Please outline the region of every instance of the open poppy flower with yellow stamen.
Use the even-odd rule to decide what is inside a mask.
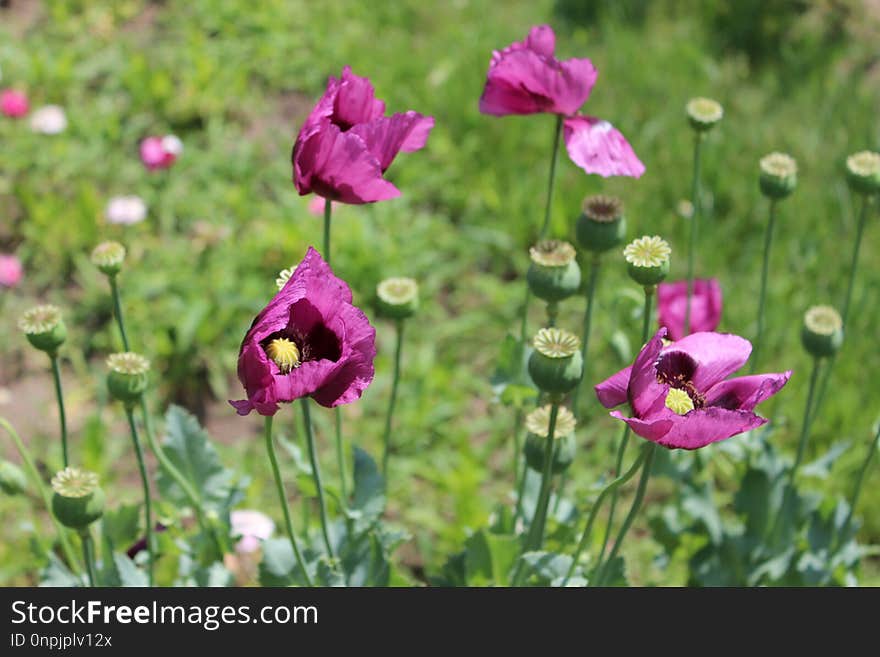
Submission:
[[[279,404],[309,396],[327,408],[356,401],[374,377],[375,331],[362,311],[352,304],[352,294],[348,285],[334,275],[330,267],[316,250],[310,247],[307,254],[272,300],[255,318],[241,345],[238,363],[238,376],[247,394],[247,399],[230,402],[241,416],[255,410],[262,415],[275,415]]]
[[[608,409],[629,402],[633,417],[626,417],[619,411],[613,411],[611,415],[626,422],[637,435],[669,448],[697,449],[707,445],[759,427],[768,421],[753,412],[756,406],[779,391],[788,381],[793,372],[763,374],[727,379],[745,364],[751,352],[751,342],[739,336],[709,332],[695,333],[675,342],[664,344],[666,329],[662,327],[643,348],[632,365],[594,387],[600,402]]]

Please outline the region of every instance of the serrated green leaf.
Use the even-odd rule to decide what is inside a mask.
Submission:
[[[362,515],[358,524],[363,528],[363,522],[372,523],[381,516],[385,508],[385,498],[384,481],[375,462],[369,454],[358,447],[353,447],[354,471],[354,489],[351,507]]]

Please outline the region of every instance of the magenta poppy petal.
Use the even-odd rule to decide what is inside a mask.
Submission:
[[[683,351],[696,361],[697,365],[693,378],[693,382],[699,390],[707,391],[715,385],[743,366],[750,355],[752,347],[749,341],[737,335],[720,333],[701,332],[689,335],[670,346],[668,350]]]
[[[601,404],[607,408],[613,408],[622,404],[628,400],[627,392],[632,370],[632,366],[628,366],[594,387],[597,396]]]
[[[673,420],[664,418],[644,420],[643,419],[626,417],[618,411],[612,411],[610,415],[627,423],[636,434],[653,442],[659,442],[669,433],[673,426]]]
[[[370,122],[355,126],[350,132],[362,138],[366,146],[379,163],[382,173],[388,168],[398,153],[405,145],[409,145],[409,151],[423,147],[434,122],[433,117],[426,117],[411,111],[404,114],[399,113],[389,117],[383,117]]]
[[[661,327],[642,349],[638,355],[633,365],[628,390],[628,397],[630,404],[638,417],[644,417],[656,407],[659,399],[665,398],[668,386],[658,383],[655,365],[663,347],[663,339],[666,334],[666,329]]]
[[[783,373],[771,373],[739,377],[723,381],[709,390],[706,396],[706,406],[751,411],[760,403],[778,392],[790,379],[792,371],[790,370]]]
[[[532,27],[522,46],[527,48],[545,57],[553,57],[555,49],[555,34],[551,27],[545,24],[545,25],[536,26]]]
[[[668,432],[656,442],[668,448],[697,449],[707,445],[762,426],[768,421],[746,410],[730,410],[722,408],[709,407],[692,411],[682,417],[669,412],[673,424]],[[638,432],[634,426],[634,431]]]
[[[350,66],[344,66],[335,96],[333,106],[333,122],[344,130],[354,126],[374,120],[382,116],[385,110],[384,102],[375,98],[375,91],[368,78],[353,74]]]
[[[722,309],[722,292],[718,279],[695,279],[691,304],[690,324],[692,332],[703,332],[714,331],[720,322]],[[668,327],[670,339],[678,340],[685,336],[684,324],[687,305],[688,285],[687,281],[677,281],[658,285],[657,293],[659,325]]]
[[[567,117],[564,122],[564,139],[569,156],[574,163],[589,174],[597,174],[603,177],[616,176],[628,176],[638,178],[644,173],[645,168],[623,135],[608,122],[593,117],[583,116]]]

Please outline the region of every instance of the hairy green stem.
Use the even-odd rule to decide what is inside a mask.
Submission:
[[[51,353],[50,358],[56,396],[59,413],[61,443],[62,447],[63,463],[64,467],[69,466],[68,438],[65,408],[62,389],[61,376],[57,353]]]
[[[111,289],[111,293],[114,306],[114,312],[124,349],[126,352],[130,351],[130,346],[124,324],[121,308],[121,301],[117,281],[116,274],[108,276]]]
[[[641,466],[646,456],[649,445],[646,444],[643,448],[638,457],[628,471],[611,482],[600,492],[590,511],[586,526],[573,556],[572,563],[563,582],[563,587],[574,574],[581,555],[587,544],[591,536],[595,519],[606,495],[614,491],[632,478]]]
[[[853,491],[847,516],[838,535],[845,537],[849,531],[855,511],[859,501],[866,474],[878,449],[878,443],[880,443],[880,422],[878,422],[877,428],[877,432],[870,444],[868,452],[859,471]]]
[[[657,447],[656,443],[650,443],[645,447],[644,462],[634,501],[622,525],[606,562],[597,576],[596,585],[602,585],[607,575],[610,564],[614,561],[633,522],[643,502],[648,481]]]
[[[692,191],[692,203],[693,209],[691,220],[688,254],[688,264],[687,277],[688,285],[687,302],[683,330],[685,335],[691,334],[690,328],[691,306],[694,288],[694,265],[697,240],[698,225],[701,212],[700,158],[702,138],[702,133],[698,132],[695,135],[693,166]]]
[[[341,408],[336,406],[334,416],[336,456],[340,479],[340,489],[344,507],[348,507],[347,471],[345,459],[342,432],[342,421]]]
[[[273,415],[265,416],[265,429],[264,434],[265,442],[284,518],[285,526],[294,554],[297,563],[302,572],[307,586],[314,586],[300,550],[298,541],[294,532],[289,508],[272,436]]]
[[[60,546],[69,567],[73,570],[79,572],[81,567],[71,543],[66,529],[57,520],[51,510],[51,497],[34,463],[21,438],[10,422],[4,418],[0,416],[0,425],[12,439],[24,466],[50,517],[57,530]]]
[[[309,405],[310,401],[308,397],[303,397],[301,401],[304,427],[306,434],[309,457],[314,482],[316,487],[322,532],[323,538],[329,559],[335,560],[335,554],[329,534],[329,523],[326,508],[326,504],[320,469],[317,456],[317,451],[311,422]]]
[[[550,225],[556,166],[563,119],[562,115],[557,115],[554,130],[552,153],[550,166],[545,208],[544,219],[539,235],[540,240],[545,238]]]
[[[594,306],[595,293],[601,262],[600,255],[596,254],[591,261],[589,281],[585,294],[586,296],[586,306],[583,321],[583,326],[581,338],[581,350],[582,360],[585,370],[588,363],[588,348],[590,337],[590,332]],[[586,371],[578,383],[574,390],[572,398],[572,411],[576,418],[580,418],[580,412],[581,386],[586,377]]]
[[[765,234],[761,280],[758,304],[757,327],[756,335],[752,357],[751,371],[754,372],[758,363],[758,354],[762,346],[762,342],[764,327],[764,316],[771,247],[772,239],[776,216],[777,201],[771,198],[769,208],[769,219],[766,227]]]
[[[390,448],[392,424],[397,395],[400,376],[401,358],[403,341],[404,323],[402,319],[395,322],[396,338],[396,342],[392,385],[386,417],[383,439],[382,474],[385,479],[385,484],[387,488],[388,476],[388,468],[390,456]]]
[[[553,458],[555,446],[555,431],[559,408],[559,402],[552,402],[544,455],[544,464],[540,489],[534,516],[526,543],[526,551],[533,550],[539,550],[543,544],[546,521],[551,493]]]
[[[80,531],[80,535],[84,561],[86,565],[87,577],[88,577],[89,587],[95,587],[97,584],[97,580],[95,564],[94,546],[90,531],[87,527]]]
[[[148,579],[150,587],[154,585],[154,564],[156,555],[154,535],[154,528],[152,518],[152,507],[150,487],[141,444],[137,430],[132,407],[126,404],[125,410],[136,456],[143,489],[145,509],[145,532],[148,554]]]

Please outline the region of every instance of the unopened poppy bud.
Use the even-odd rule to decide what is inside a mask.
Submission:
[[[529,375],[540,390],[553,394],[565,394],[575,387],[581,379],[583,371],[583,361],[580,349],[580,340],[573,333],[557,328],[543,328],[536,335],[533,341],[534,349],[528,360]]]
[[[771,199],[781,199],[791,194],[795,189],[797,182],[797,163],[791,156],[778,152],[773,152],[761,158],[759,165],[760,169],[759,184],[762,194]]]
[[[537,297],[548,302],[556,302],[564,300],[577,292],[580,286],[581,278],[580,268],[576,261],[576,252],[573,246],[567,242],[556,240],[545,240],[530,248],[530,256],[531,262],[527,275],[527,282],[532,293]]]
[[[602,253],[616,247],[624,241],[626,232],[626,222],[623,211],[623,203],[619,198],[603,195],[589,196],[584,200],[581,214],[576,224],[576,235],[579,246],[583,249],[597,253]]]
[[[862,151],[848,157],[846,163],[847,181],[853,191],[865,195],[872,195],[880,193],[880,153],[868,151]]]
[[[526,426],[528,433],[524,447],[524,453],[527,465],[534,471],[543,472],[545,463],[546,443],[549,433],[549,421],[552,408],[549,404],[533,410],[526,418]],[[576,421],[571,411],[564,407],[559,407],[554,432],[555,445],[553,455],[552,474],[558,474],[564,472],[571,464],[574,459],[576,448],[574,433],[576,426]]]
[[[111,354],[107,360],[108,371],[107,382],[108,390],[113,398],[127,405],[132,405],[140,400],[148,384],[148,373],[151,365],[146,358],[136,353],[130,352]]]
[[[30,309],[21,316],[18,323],[19,327],[25,334],[29,342],[36,348],[47,353],[51,356],[55,355],[58,349],[65,341],[67,334],[66,327],[63,321],[60,309],[53,305],[41,305]]]
[[[384,280],[378,284],[376,291],[376,308],[380,316],[390,319],[401,320],[412,316],[418,308],[418,284],[413,278],[395,277]]]
[[[60,523],[69,528],[82,531],[103,515],[105,496],[98,484],[98,476],[94,473],[74,467],[68,467],[54,475],[51,483],[54,493],[51,504],[53,513]]]
[[[99,244],[94,248],[91,254],[91,262],[95,266],[103,273],[108,276],[115,276],[121,270],[126,254],[126,250],[124,246],[118,242],[112,241],[107,241]]]
[[[6,495],[13,496],[23,493],[27,488],[27,479],[23,471],[16,465],[8,461],[0,461],[0,488]]]
[[[810,307],[805,314],[801,335],[803,344],[808,353],[817,358],[830,357],[838,351],[843,342],[843,324],[841,316],[836,309],[830,306],[824,305]]]
[[[669,273],[671,249],[666,241],[658,236],[644,236],[635,240],[626,246],[623,253],[628,266],[628,273],[633,280],[645,287],[655,286],[664,280]]]
[[[712,99],[701,97],[697,97],[689,101],[686,106],[686,112],[690,124],[699,134],[709,130],[723,118],[723,108],[720,103]]]

